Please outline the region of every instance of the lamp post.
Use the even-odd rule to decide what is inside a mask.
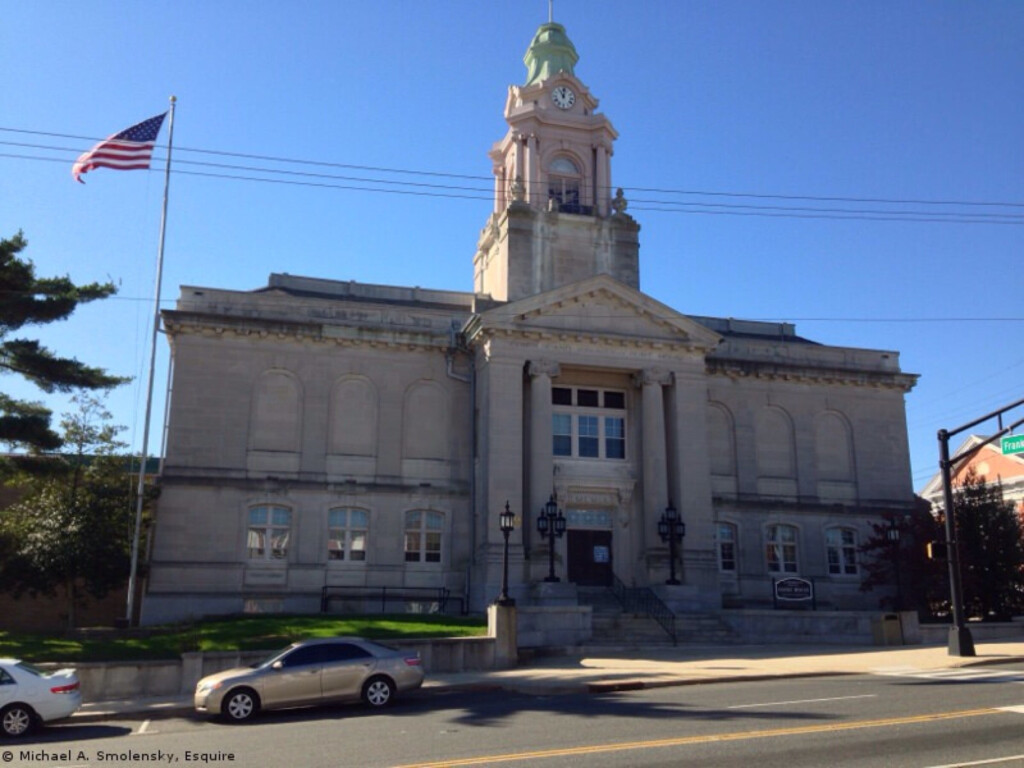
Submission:
[[[543,581],[550,582],[560,582],[559,578],[555,576],[554,567],[554,543],[556,538],[560,538],[566,531],[566,519],[557,504],[556,496],[553,492],[551,497],[542,510],[537,520],[537,529],[542,538],[548,538],[549,560],[549,574]]]
[[[900,572],[900,541],[901,531],[896,517],[895,516],[890,519],[889,527],[887,531],[887,537],[892,545],[892,554],[896,585],[896,599],[895,608],[897,612],[902,611],[902,596]]]
[[[511,533],[514,529],[514,516],[507,500],[504,511],[499,514],[499,528],[503,535],[504,539],[503,564],[501,592],[496,602],[497,605],[504,606],[515,606],[515,600],[508,595],[509,547],[509,538]]]
[[[658,532],[661,539],[669,544],[670,577],[665,583],[669,585],[677,585],[681,583],[676,577],[676,571],[675,567],[677,543],[680,543],[685,536],[685,523],[680,518],[678,511],[670,501],[658,523]]]

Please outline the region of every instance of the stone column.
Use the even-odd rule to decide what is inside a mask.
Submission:
[[[542,188],[540,181],[539,138],[534,134],[530,134],[526,140],[527,147],[526,168],[527,200],[534,208],[543,209],[546,205],[546,190]]]
[[[529,509],[523,511],[524,537],[530,542],[537,514],[548,500],[553,490],[552,394],[552,378],[558,376],[560,371],[558,363],[544,360],[533,360],[528,363],[527,370],[530,379],[530,425],[529,444],[530,448],[529,475]]]
[[[657,530],[657,524],[668,503],[668,492],[665,417],[663,387],[671,382],[670,373],[660,369],[647,369],[635,375],[636,384],[641,387],[642,440],[641,449],[643,488],[643,507],[642,544],[645,561],[650,557],[652,549],[661,545]],[[645,566],[641,584],[649,580],[649,572]]]
[[[610,182],[608,175],[608,159],[607,148],[602,145],[597,145],[595,154],[596,158],[594,173],[595,171],[596,198],[594,202],[597,215],[603,217],[608,216],[608,202],[611,196],[609,188]]]
[[[718,610],[721,606],[721,588],[719,584],[711,483],[711,468],[708,454],[707,431],[708,396],[703,357],[693,359],[688,368],[676,370],[673,375],[674,383],[669,396],[671,459],[669,470],[669,487],[672,499],[686,525],[686,531],[681,558],[681,578],[685,586],[676,589],[674,608],[686,610]]]

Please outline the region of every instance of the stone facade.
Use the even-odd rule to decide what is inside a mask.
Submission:
[[[546,24],[527,53],[528,85],[511,87],[505,111],[510,133],[494,147],[495,207],[478,241],[473,294],[275,275],[255,292],[183,286],[177,306],[163,315],[173,353],[173,380],[166,454],[143,613],[145,623],[213,613],[318,610],[323,588],[389,587],[413,603],[415,589],[444,588],[479,613],[501,590],[503,541],[497,517],[507,502],[518,518],[510,539],[510,594],[522,604],[574,604],[578,585],[652,586],[677,611],[769,605],[774,578],[796,575],[815,580],[818,606],[842,609],[876,608],[879,596],[861,593],[857,547],[881,516],[912,505],[904,400],[916,377],[901,372],[897,353],[826,346],[801,338],[791,325],[688,316],[640,292],[639,229],[621,192],[612,195],[610,158],[616,133],[574,71],[575,52],[559,24]],[[558,584],[546,580],[553,559],[536,521],[549,500],[561,510],[568,530],[553,542]],[[668,506],[678,509],[686,528],[674,565],[658,525]],[[673,564],[682,584],[664,585]]]

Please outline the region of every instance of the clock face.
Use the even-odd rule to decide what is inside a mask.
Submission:
[[[569,109],[574,105],[576,98],[575,93],[567,86],[562,85],[557,87],[552,91],[551,96],[553,103],[558,107],[562,109]]]

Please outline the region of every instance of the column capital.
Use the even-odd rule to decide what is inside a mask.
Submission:
[[[633,374],[634,385],[638,387],[642,387],[646,385],[657,385],[666,386],[672,383],[672,376],[671,372],[660,368],[647,368]]]
[[[550,378],[557,377],[560,373],[560,366],[558,362],[547,360],[532,360],[527,362],[527,373],[532,379],[542,375]]]

